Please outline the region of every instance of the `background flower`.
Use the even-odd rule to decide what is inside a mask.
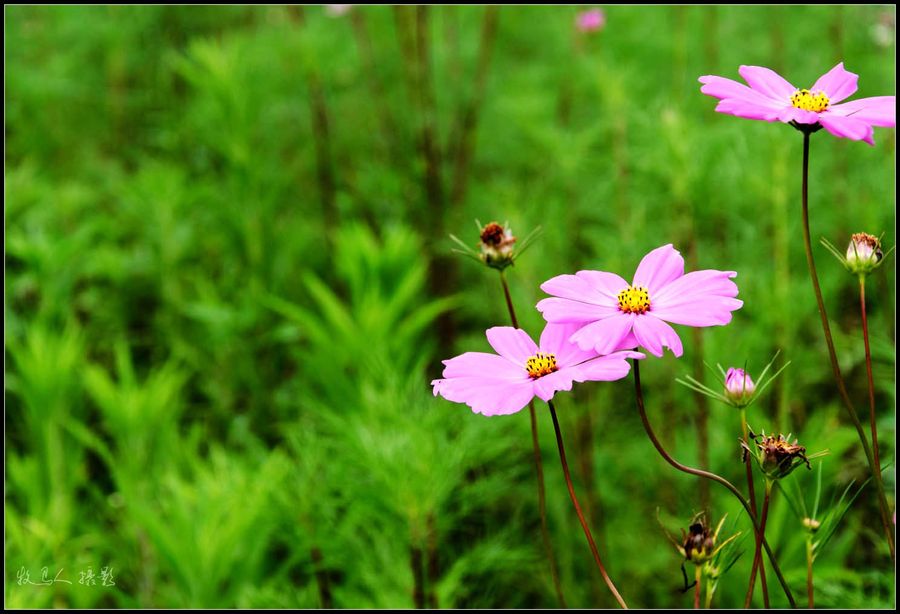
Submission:
[[[864,141],[872,145],[873,126],[895,127],[895,96],[885,96],[864,98],[841,104],[837,104],[857,91],[858,75],[845,70],[842,61],[817,80],[809,90],[797,88],[769,68],[741,65],[739,72],[749,86],[718,76],[703,76],[698,79],[703,85],[700,92],[721,99],[715,111],[750,119],[810,125],[819,124],[835,136]]]

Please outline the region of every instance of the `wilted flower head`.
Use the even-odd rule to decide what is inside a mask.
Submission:
[[[705,270],[684,273],[684,258],[669,244],[653,249],[640,261],[630,284],[617,274],[599,271],[580,271],[573,275],[560,275],[543,283],[540,289],[553,296],[539,301],[537,308],[548,322],[577,323],[581,325],[571,340],[583,349],[593,348],[602,355],[620,347],[630,337],[653,355],[661,357],[666,346],[679,358],[683,352],[681,340],[669,323],[700,327],[728,324],[732,318],[732,313],[744,304],[737,298],[738,288],[732,280],[738,273],[731,271]]]
[[[752,397],[756,389],[755,385],[749,374],[742,369],[738,368],[729,368],[726,375],[725,382],[725,390],[724,395],[737,406],[745,406]]]
[[[595,8],[578,13],[576,20],[576,26],[579,31],[587,33],[597,31],[604,27],[606,19],[605,13],[600,8]]]
[[[776,436],[763,434],[759,436],[751,433],[751,437],[758,449],[755,454],[747,445],[742,442],[745,452],[753,455],[765,475],[770,479],[776,480],[785,477],[798,467],[805,464],[811,470],[805,447],[798,444],[796,438],[793,443],[789,442],[790,434],[787,438],[780,434]]]
[[[836,105],[857,91],[858,75],[844,69],[843,63],[839,63],[815,82],[809,89],[799,89],[770,69],[758,66],[740,66],[739,73],[748,85],[718,76],[706,75],[698,79],[703,85],[700,92],[720,99],[715,111],[749,119],[784,122],[806,132],[813,132],[823,127],[834,136],[864,141],[873,146],[873,126],[895,127],[895,96],[882,96],[859,99]]]

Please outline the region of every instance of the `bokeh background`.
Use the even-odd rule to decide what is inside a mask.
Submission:
[[[591,267],[630,275],[643,253],[671,241],[694,268],[735,269],[744,305],[730,325],[696,332],[679,326],[686,354],[648,360],[641,370],[651,420],[676,458],[708,466],[744,487],[736,410],[699,399],[673,380],[690,373],[716,386],[702,362],[759,370],[780,350],[775,366],[792,363],[748,415],[755,430],[793,432],[810,451],[830,450],[822,465],[823,499],[866,480],[865,460],[832,381],[803,251],[799,199],[802,137],[791,127],[718,115],[696,78],[709,73],[735,78],[740,64],[769,66],[805,88],[839,61],[860,75],[858,97],[895,93],[894,7],[606,7],[603,29],[588,33],[575,29],[577,7],[67,7],[5,8],[5,600],[9,607],[414,607],[419,597],[436,607],[555,607],[557,602],[541,545],[528,412],[488,419],[430,394],[443,360],[463,351],[488,351],[484,329],[509,322],[497,273],[453,254],[449,232],[476,246],[476,220],[507,222],[520,238],[540,224],[543,235],[507,273],[522,327],[539,334],[539,283],[554,275]],[[665,466],[643,433],[628,379],[556,396],[574,479],[612,578],[632,607],[690,607],[677,555],[660,525],[675,536],[704,507],[731,532],[742,530],[737,564],[721,579],[714,604],[740,607],[752,558],[750,525],[728,493]],[[851,232],[883,233],[887,247],[895,242],[895,132],[876,128],[874,148],[819,132],[811,138],[811,232],[844,248]],[[894,583],[873,489],[864,490],[815,564],[816,600],[823,607],[893,607]],[[593,564],[566,492],[547,408],[537,405],[550,529],[566,599],[574,607],[615,606]],[[857,408],[866,417],[865,373],[856,281],[817,243],[814,247],[841,363]],[[883,462],[894,462],[894,255],[867,283]],[[796,514],[776,492],[767,532],[799,601],[805,597],[805,539]],[[73,584],[21,585],[22,569],[37,581],[44,566]],[[788,478],[811,499],[817,472],[800,469]],[[772,605],[787,604],[770,570]],[[98,574],[97,586],[77,583],[88,567]],[[112,569],[115,587],[98,582],[102,567]],[[894,468],[884,474],[893,504]]]

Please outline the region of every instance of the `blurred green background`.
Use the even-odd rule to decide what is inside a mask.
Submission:
[[[507,273],[523,329],[539,335],[541,281],[586,267],[629,276],[646,251],[672,241],[693,268],[735,269],[744,305],[727,328],[679,329],[686,355],[647,360],[641,369],[650,417],[670,451],[684,463],[702,462],[744,488],[736,410],[699,400],[673,378],[693,373],[716,385],[702,362],[760,370],[780,348],[777,364],[792,363],[748,416],[755,430],[793,432],[810,451],[831,450],[822,462],[825,497],[867,477],[864,455],[835,392],[805,263],[799,204],[802,135],[784,124],[749,121],[714,113],[716,101],[699,93],[699,75],[738,77],[739,64],[768,65],[802,88],[840,61],[860,76],[857,98],[895,93],[894,7],[607,7],[605,28],[584,34],[574,28],[577,7],[355,7],[338,16],[321,7],[6,7],[5,230],[5,598],[7,607],[414,607],[417,585],[431,607],[554,607],[557,603],[541,543],[528,412],[490,419],[431,395],[429,381],[441,374],[440,360],[464,351],[488,351],[484,329],[509,322],[497,273],[451,254],[450,232],[476,245],[475,220],[508,222],[519,238],[541,224],[543,236]],[[707,501],[713,521],[728,513],[728,531],[742,530],[739,562],[720,580],[715,605],[741,606],[753,552],[750,525],[728,493],[671,469],[658,457],[641,429],[628,379],[556,395],[574,479],[610,574],[631,607],[690,607],[676,553],[659,524],[675,535]],[[842,367],[861,416],[868,416],[856,281],[817,242],[822,235],[843,248],[851,232],[868,231],[895,242],[895,130],[876,128],[875,147],[818,133],[812,137],[810,201],[814,247]],[[871,487],[859,497],[816,564],[816,601],[822,607],[892,607],[894,580]],[[612,607],[568,499],[546,407],[537,404],[550,530],[567,602],[572,607]],[[867,286],[883,462],[894,461],[894,255]],[[805,541],[797,517],[776,493],[767,532],[799,602],[805,599]],[[17,582],[23,569],[37,582],[42,567],[73,583],[39,587]],[[788,478],[811,498],[815,473],[802,468]],[[772,605],[787,605],[770,570]],[[697,442],[707,415],[708,460]],[[99,577],[95,586],[78,584],[88,567]],[[115,586],[101,586],[99,572],[112,571]],[[884,473],[892,504],[894,468]]]

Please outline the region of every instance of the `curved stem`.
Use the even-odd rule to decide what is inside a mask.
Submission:
[[[792,608],[797,607],[789,587],[786,582],[777,563],[775,556],[760,529],[754,517],[749,503],[735,486],[727,480],[716,474],[684,465],[673,459],[665,450],[657,438],[651,426],[647,417],[642,394],[639,371],[639,365],[637,360],[632,360],[637,406],[645,431],[656,449],[666,462],[682,472],[718,482],[731,492],[740,502],[748,514],[753,525],[755,533],[761,537],[762,542],[774,571]]]
[[[754,560],[751,573],[750,586],[745,599],[744,608],[749,609],[753,591],[752,589],[757,569],[764,567],[761,557],[761,542],[764,537],[765,528],[767,519],[773,481],[767,478],[763,506],[760,513],[759,524],[759,532],[757,533]]]
[[[577,499],[571,479],[558,420],[556,412],[552,401],[547,401],[553,422],[562,466],[568,490],[580,522],[597,566],[603,578],[616,600],[623,609],[629,609],[608,575],[603,565],[597,548],[592,536]]]
[[[538,429],[535,409],[533,399],[529,404],[529,410],[531,426],[534,462],[537,479],[538,498],[541,527],[542,540],[549,564],[552,579],[558,600],[562,608],[567,608],[555,561],[555,558],[549,533],[546,515],[546,507],[544,477],[538,437]],[[511,321],[514,327],[518,328],[518,322],[510,294],[504,271],[500,270],[499,273]]]
[[[878,495],[881,514],[892,559],[895,561],[895,554],[893,533],[890,529],[890,514],[881,477],[880,466],[876,465],[866,436],[856,411],[850,399],[839,367],[815,265],[811,246],[808,209],[808,177],[810,132],[803,131],[804,138],[803,147],[802,190],[802,215],[804,243],[809,271],[816,299],[834,377],[841,398],[856,429],[873,476]]]
[[[812,538],[810,535],[807,539],[807,545],[806,549],[807,557],[807,583],[808,605],[808,609],[814,609],[813,569],[813,553]]]
[[[764,566],[760,565],[761,559],[758,557],[760,544],[758,543],[748,587],[748,594],[752,594],[755,584],[756,572],[759,567],[760,574],[760,582],[763,595],[764,606],[767,610],[770,606]],[[749,502],[752,509],[752,514],[755,521],[757,518],[757,506],[755,494],[755,487],[751,465],[752,461],[748,453],[745,458],[746,471],[748,486]],[[741,408],[741,422],[744,444],[749,447],[749,430],[746,419],[746,412],[745,408]]]
[[[694,605],[694,609],[700,609],[701,582],[702,578],[702,566],[697,565],[695,575],[695,584]]]

